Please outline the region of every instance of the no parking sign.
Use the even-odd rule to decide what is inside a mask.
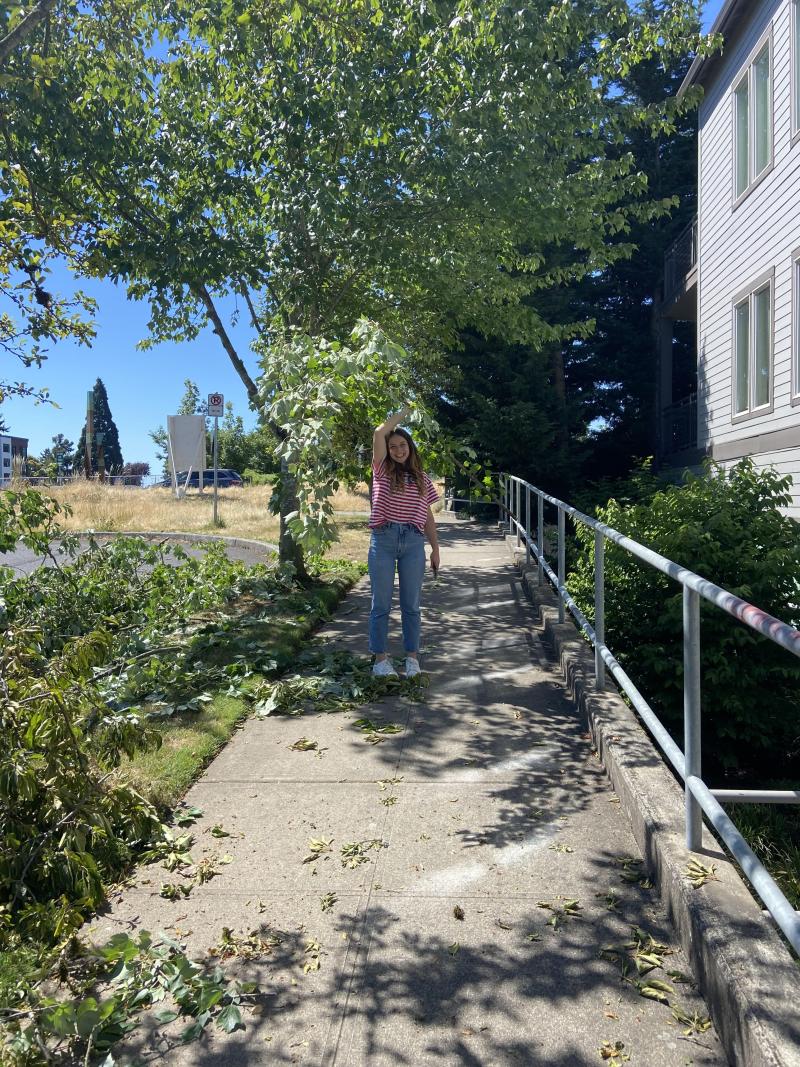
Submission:
[[[220,417],[224,416],[224,396],[219,393],[213,393],[208,395],[207,404],[207,413],[209,417]]]

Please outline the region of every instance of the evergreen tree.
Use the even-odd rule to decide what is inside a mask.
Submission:
[[[53,437],[51,445],[42,452],[38,458],[38,462],[45,476],[54,478],[60,476],[69,477],[73,472],[73,468],[76,461],[75,444],[59,433]],[[80,455],[76,459],[80,465]]]
[[[508,344],[477,326],[460,334],[460,347],[449,356],[459,370],[443,384],[439,415],[492,469],[510,470],[567,500],[587,481],[627,475],[636,459],[655,453],[658,340],[656,326],[666,250],[696,212],[696,112],[676,116],[672,132],[654,135],[645,127],[632,127],[610,155],[633,154],[636,170],[646,176],[648,193],[656,203],[674,201],[670,214],[658,220],[629,218],[608,243],[630,251],[562,287],[532,294],[522,302],[555,329],[552,338],[543,337],[537,346]],[[688,54],[665,65],[663,55],[634,66],[618,83],[615,105],[621,108],[647,108],[676,95],[693,55]],[[676,323],[673,357],[675,398],[685,397],[696,382],[693,327]],[[568,266],[569,252],[553,247],[546,250],[547,261],[555,272]],[[641,8],[651,22],[657,21],[664,6],[662,0],[645,0]],[[558,341],[555,331],[575,323],[591,324],[591,328],[574,331],[566,341]],[[529,252],[520,238],[520,259]]]
[[[584,475],[590,479],[627,474],[634,459],[655,454],[657,421],[656,394],[659,370],[659,344],[656,326],[663,283],[665,251],[696,214],[697,115],[695,111],[676,116],[673,132],[652,137],[644,130],[630,131],[619,150],[633,152],[638,169],[647,175],[649,194],[656,200],[676,198],[676,204],[669,216],[655,223],[632,222],[629,230],[617,239],[635,246],[632,257],[616,261],[573,288],[573,316],[592,316],[597,324],[593,334],[565,353],[568,387],[586,397],[585,425],[594,424]],[[648,106],[662,99],[675,96],[693,58],[689,55],[669,66],[654,58],[635,67],[620,83],[624,99],[633,106]],[[673,396],[680,400],[696,387],[696,360],[693,324],[676,323],[673,351]],[[661,0],[647,0],[642,10],[655,21],[663,5]]]
[[[117,473],[123,468],[123,461],[117,428],[112,417],[105,386],[99,377],[92,390],[93,402],[93,438],[91,444],[91,474]],[[85,463],[87,426],[85,422],[79,439],[78,448],[79,463]]]

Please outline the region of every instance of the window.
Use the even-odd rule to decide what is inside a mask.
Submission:
[[[6,442],[4,442],[2,447],[4,452],[9,452],[10,450],[10,443]]]
[[[800,135],[800,0],[794,0],[792,7],[792,127],[793,135]]]
[[[800,248],[793,253],[793,340],[792,403],[800,403]]]
[[[745,416],[769,408],[771,400],[772,344],[772,303],[773,277],[771,271],[768,276],[760,278],[749,292],[739,295],[734,301],[734,365],[733,414],[734,418]]]
[[[734,182],[734,200],[740,198],[758,178],[764,174],[772,162],[771,42],[769,38],[757,52],[734,89],[734,139],[735,143]],[[795,8],[800,0],[795,0]]]

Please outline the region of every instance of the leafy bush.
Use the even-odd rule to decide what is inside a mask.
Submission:
[[[163,1027],[180,1018],[190,1020],[179,1039],[184,1043],[198,1039],[211,1024],[228,1034],[244,1028],[241,1007],[255,996],[256,985],[229,978],[217,963],[210,966],[189,959],[180,945],[162,935],[155,939],[146,931],[141,931],[135,940],[125,933],[115,934],[104,946],[83,945],[74,938],[60,955],[56,972],[33,988],[7,1014],[0,1037],[0,1062],[9,1067],[38,1067],[42,1065],[98,1062],[97,1057],[108,1051],[102,1063],[109,1067],[118,1061],[109,1050],[139,1025],[145,1010],[166,1005],[150,1015],[153,1021]]]
[[[200,690],[210,679],[174,641],[165,650],[156,639],[181,629],[191,615],[220,604],[249,583],[262,582],[266,597],[292,583],[284,573],[228,561],[221,546],[214,544],[197,560],[179,548],[149,544],[137,538],[122,538],[79,552],[79,541],[59,528],[60,505],[32,490],[0,493],[0,553],[21,541],[48,562],[28,576],[0,567],[0,611],[6,632],[0,656],[0,945],[14,932],[46,940],[60,937],[102,900],[103,884],[127,864],[132,851],[161,830],[157,811],[133,789],[110,778],[122,758],[158,745],[161,737],[136,705],[154,684],[176,684],[188,674]]]
[[[701,477],[688,475],[684,485],[657,489],[648,500],[622,505],[613,499],[597,511],[597,518],[783,620],[796,625],[800,616],[800,526],[780,511],[790,502],[790,480],[770,469],[758,471],[748,459],[727,470],[711,465]],[[796,766],[800,760],[800,726],[796,712],[800,663],[789,653],[701,599],[703,755],[706,770],[768,773],[777,758]],[[606,545],[606,642],[682,745],[682,587],[608,541]],[[568,583],[584,612],[593,617],[593,531],[579,526],[580,557]]]
[[[47,523],[48,536],[44,544],[33,546],[49,564],[21,577],[7,568],[0,568],[0,619],[10,625],[25,622],[41,629],[46,651],[57,652],[70,638],[99,629],[116,633],[136,627],[143,632],[163,630],[165,618],[174,629],[192,615],[235,594],[248,571],[242,562],[229,560],[221,543],[204,544],[200,558],[190,557],[178,544],[150,543],[138,537],[118,537],[103,543],[90,540],[88,550],[80,553],[77,538],[61,533],[51,521],[59,508],[55,502],[42,498],[47,502],[37,515]],[[4,494],[17,497],[18,516],[22,515],[29,496],[38,497],[31,489],[24,494]]]
[[[248,467],[243,470],[242,475],[245,484],[258,486],[269,485],[273,485],[277,479],[276,473],[263,473]]]
[[[83,912],[102,901],[104,880],[124,866],[134,845],[148,839],[161,823],[154,808],[128,786],[108,782],[109,772],[127,755],[159,743],[157,732],[133,714],[111,712],[87,677],[108,656],[110,637],[98,632],[70,641],[58,657],[45,658],[41,631],[31,627],[10,627],[0,654],[0,819],[0,946],[10,931],[39,938],[58,937],[80,922]]]

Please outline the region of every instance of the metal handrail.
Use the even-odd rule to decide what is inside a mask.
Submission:
[[[518,546],[524,541],[527,563],[536,558],[539,584],[546,577],[558,593],[558,622],[564,622],[567,608],[595,649],[595,681],[598,689],[604,689],[606,666],[629,699],[663,752],[684,783],[686,844],[691,852],[701,848],[703,812],[723,840],[769,912],[796,952],[800,953],[800,917],[721,806],[720,800],[759,803],[800,803],[800,792],[757,790],[710,790],[701,778],[700,601],[701,597],[800,658],[800,631],[693,572],[514,475],[500,475],[501,512],[507,516],[509,533],[516,533]],[[683,585],[684,727],[684,743],[682,751],[658,719],[652,708],[605,644],[604,557],[606,540],[613,541],[629,553]],[[595,626],[590,624],[566,588],[566,515],[594,530],[595,586]],[[545,502],[558,508],[557,571],[553,570],[545,557],[543,532]],[[531,523],[531,493],[537,497],[537,518],[535,540]]]

